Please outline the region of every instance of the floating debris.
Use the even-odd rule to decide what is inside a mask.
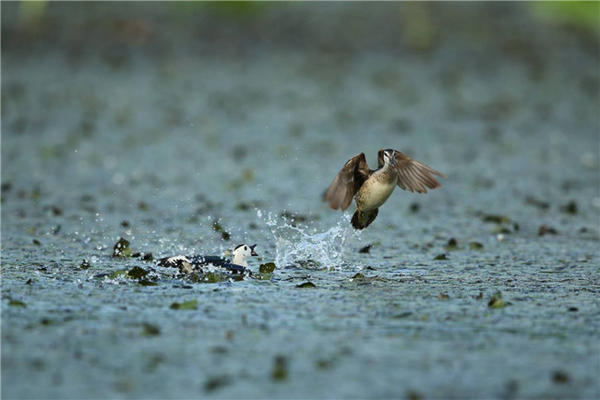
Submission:
[[[447,293],[441,293],[436,297],[440,300],[449,300],[450,297],[449,296]]]
[[[414,202],[410,204],[409,207],[410,212],[414,214],[418,213],[420,209],[420,204],[416,202]]]
[[[483,292],[480,291],[478,295],[474,296],[470,296],[474,299],[477,300],[482,300],[483,298]]]
[[[511,230],[504,226],[500,226],[499,224],[493,231],[494,234],[511,234],[512,232]]]
[[[18,300],[11,299],[8,304],[9,306],[14,307],[20,307],[25,308],[27,307],[25,302]]]
[[[510,223],[510,219],[506,216],[502,215],[488,214],[481,214],[481,219],[482,217],[483,222],[501,224]]]
[[[552,372],[552,377],[551,377],[553,382],[559,384],[563,384],[569,382],[570,378],[568,374],[565,372],[561,370],[556,370]]]
[[[554,235],[558,234],[558,231],[555,229],[551,227],[549,227],[545,225],[541,225],[538,230],[538,234],[539,236],[543,236],[547,234],[551,234]]]
[[[275,263],[271,262],[267,263],[265,263],[260,265],[259,268],[259,272],[262,273],[273,273],[276,268],[276,267]]]
[[[225,281],[228,278],[220,274],[213,272],[208,272],[202,276],[199,282],[210,283],[217,283]]]
[[[189,300],[191,301],[186,301],[181,303],[175,302],[170,305],[170,309],[179,310],[193,310],[197,309],[197,300]]]
[[[249,211],[256,208],[261,207],[262,203],[259,201],[246,202],[242,201],[243,202],[238,202],[235,207],[237,210],[244,211]]]
[[[205,391],[210,392],[230,384],[232,380],[231,379],[228,375],[223,375],[219,376],[213,377],[205,381],[203,386]]]
[[[123,269],[119,269],[121,270],[116,270],[107,275],[108,279],[115,279],[121,276],[123,276],[127,274],[127,270]],[[100,274],[97,276],[102,277],[107,276],[103,274]]]
[[[447,243],[445,247],[446,250],[449,251],[457,250],[458,248],[458,243],[456,239],[454,238],[450,238]]]
[[[156,336],[160,335],[161,331],[159,327],[153,324],[149,323],[144,323],[143,326],[143,334],[147,336]]]
[[[357,273],[350,279],[355,280],[363,280],[365,279],[365,275],[359,272],[360,273]]]
[[[288,361],[286,357],[281,355],[277,355],[274,359],[273,367],[271,373],[271,378],[276,381],[281,381],[287,379],[288,375]]]
[[[314,362],[314,364],[315,368],[320,369],[328,369],[332,367],[334,362],[332,359],[319,359]]]
[[[159,285],[155,282],[145,279],[139,279],[138,282],[139,285],[144,286],[156,286]]]
[[[497,309],[498,308],[504,308],[506,305],[502,298],[502,293],[498,290],[491,298],[488,303],[488,307]]]
[[[212,226],[213,230],[221,234],[222,239],[227,241],[228,239],[229,241],[231,236],[230,233],[225,230],[221,224],[217,221],[215,221]]]
[[[414,312],[408,311],[393,315],[392,318],[397,319],[401,319],[406,318],[412,315],[413,313]]]
[[[370,253],[370,249],[371,249],[373,245],[372,244],[368,244],[370,245],[367,245],[363,247],[359,250],[359,253]]]
[[[296,288],[316,288],[316,285],[313,283],[309,281],[296,285]]]
[[[541,209],[546,210],[550,208],[550,204],[547,202],[538,199],[532,196],[527,196],[525,200],[526,204],[534,206]]]
[[[140,201],[138,204],[138,209],[143,211],[147,211],[148,209],[148,204],[143,201]]]
[[[149,272],[140,267],[136,266],[135,266],[127,272],[128,277],[135,279],[140,279],[145,277],[148,273]]]
[[[577,203],[573,200],[561,207],[561,210],[565,213],[574,215],[578,213],[578,208]]]
[[[440,254],[434,257],[433,260],[448,260],[447,256],[445,256],[447,255],[443,253],[441,254]]]
[[[130,224],[127,220],[123,220],[120,224],[120,226],[124,228],[129,228],[130,226]]]
[[[469,248],[472,250],[481,250],[485,247],[480,242],[472,241],[474,242],[469,242]]]
[[[35,239],[33,239],[33,244],[37,246],[40,246],[41,244],[41,242],[39,240]]]
[[[578,307],[577,307],[571,306],[573,307],[569,307],[568,310],[570,312],[577,312],[579,311]]]
[[[130,257],[132,253],[131,249],[130,248],[130,242],[123,238],[119,238],[119,239],[113,248],[113,252],[112,256],[115,257]]]
[[[89,269],[91,266],[91,265],[88,260],[84,259],[82,259],[84,260],[80,263],[79,268],[83,270]]]

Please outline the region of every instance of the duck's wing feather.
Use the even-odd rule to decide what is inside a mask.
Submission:
[[[222,257],[216,256],[207,256],[198,255],[190,257],[189,257],[193,265],[198,266],[206,265],[211,264],[215,266],[221,266],[226,263],[227,263],[231,262],[229,260]]]
[[[227,271],[233,274],[251,274],[251,270],[245,267],[236,264],[230,263],[224,263],[221,267],[225,268]]]
[[[445,177],[445,175],[436,170],[413,159],[396,150],[395,154],[396,162],[395,168],[398,174],[397,182],[398,186],[404,190],[408,190],[412,192],[425,193],[427,192],[427,188],[432,189],[438,188],[442,185],[435,179],[433,175]],[[382,154],[379,158],[383,159]]]
[[[169,257],[166,257],[159,259],[156,261],[156,265],[164,267],[170,267],[174,268],[179,267],[185,263],[190,263],[190,261],[188,257],[182,256],[173,256]]]
[[[334,209],[340,208],[344,210],[348,208],[354,196],[364,182],[369,176],[371,172],[368,167],[364,153],[361,153],[348,160],[344,166],[339,172],[323,195],[323,201],[328,202],[330,207]]]

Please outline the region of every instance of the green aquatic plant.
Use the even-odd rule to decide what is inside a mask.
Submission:
[[[113,252],[112,256],[115,257],[130,257],[132,253],[131,249],[130,248],[130,242],[123,238],[119,238],[119,239],[115,244],[113,248]]]
[[[501,308],[505,308],[506,304],[502,298],[502,293],[498,290],[490,299],[488,303],[488,307],[496,309]]]
[[[309,281],[296,285],[296,288],[316,288],[316,285],[313,283]]]
[[[197,309],[197,300],[188,300],[190,301],[185,301],[181,303],[175,302],[170,305],[170,308],[174,310],[193,310]]]
[[[148,274],[148,271],[147,271],[140,267],[136,266],[133,267],[127,272],[127,276],[134,279],[140,279],[144,277]]]
[[[469,243],[469,248],[472,250],[482,250],[484,246],[481,243],[474,241],[470,242]]]
[[[273,273],[276,268],[276,267],[275,263],[271,262],[267,263],[265,263],[260,265],[259,268],[259,272],[262,273]]]
[[[25,308],[27,307],[25,302],[18,300],[14,300],[14,299],[9,301],[8,305],[12,307],[20,307]]]

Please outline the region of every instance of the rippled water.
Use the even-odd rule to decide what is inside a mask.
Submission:
[[[372,398],[592,397],[598,394],[599,282],[598,52],[579,34],[545,25],[528,25],[520,7],[506,7],[500,24],[495,7],[431,6],[438,38],[429,51],[407,41],[391,17],[408,10],[393,4],[370,10],[332,5],[265,10],[259,29],[250,22],[232,24],[199,9],[197,19],[184,18],[177,25],[151,16],[149,41],[141,45],[120,41],[130,16],[120,16],[121,25],[102,22],[117,17],[102,8],[88,21],[89,40],[76,41],[77,24],[44,39],[20,35],[9,22],[15,6],[3,9],[2,118],[2,393],[7,398],[367,397]],[[350,227],[351,212],[330,211],[319,198],[346,159],[363,150],[372,166],[380,147],[394,147],[447,174],[442,188],[422,196],[396,190],[368,229],[358,233]],[[112,258],[113,245],[123,236],[134,252],[151,253],[154,258],[177,254],[228,255],[237,243],[256,244],[260,257],[249,260],[254,273],[262,263],[275,262],[275,273],[236,281],[197,283],[137,258]],[[136,266],[152,271],[149,287],[124,274]],[[301,17],[312,18],[310,28],[280,26],[277,22]],[[350,25],[371,35],[340,35]],[[500,290],[505,308],[488,306]],[[329,29],[333,29],[339,48],[331,48]],[[267,25],[279,35],[260,36]],[[66,18],[52,7],[48,18]],[[236,33],[242,24],[251,38]]]

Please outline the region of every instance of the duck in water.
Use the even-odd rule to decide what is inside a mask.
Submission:
[[[378,153],[378,168],[374,170],[369,169],[363,152],[349,159],[339,172],[323,196],[323,201],[328,202],[331,208],[346,210],[354,197],[357,208],[351,220],[352,226],[356,229],[364,229],[372,223],[378,214],[379,207],[384,204],[397,185],[404,190],[420,193],[427,193],[427,188],[434,189],[442,186],[432,175],[445,177],[443,174],[393,149],[381,149]]]
[[[258,256],[255,250],[256,244],[251,246],[244,244],[239,244],[233,251],[233,260],[229,260],[225,258],[217,256],[204,256],[200,255],[190,256],[175,256],[162,258],[157,261],[157,266],[178,268],[181,273],[189,274],[198,271],[202,271],[202,268],[210,266],[222,268],[228,272],[234,274],[239,274],[250,273],[247,261],[248,257],[253,256]]]

